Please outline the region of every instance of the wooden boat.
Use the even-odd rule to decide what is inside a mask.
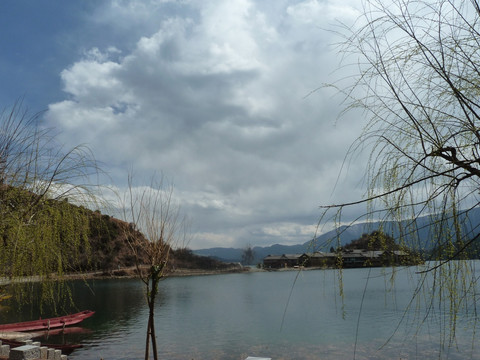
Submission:
[[[61,350],[63,355],[68,355],[72,353],[75,349],[81,348],[84,346],[80,344],[49,344],[41,343],[41,346],[45,346],[49,348],[54,349]],[[11,349],[12,348],[18,347],[26,344],[24,343],[26,342],[17,341],[9,339],[0,339],[3,345],[9,345]]]
[[[64,316],[57,317],[16,323],[0,325],[0,332],[15,331],[19,332],[24,331],[51,330],[50,329],[63,327],[76,324],[92,316],[96,312],[88,310],[86,310],[81,312]]]

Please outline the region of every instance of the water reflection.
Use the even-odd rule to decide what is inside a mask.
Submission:
[[[336,271],[256,273],[168,279],[161,283],[156,312],[157,335],[161,359],[244,359],[248,356],[264,356],[276,359],[352,359],[355,350],[355,359],[442,358],[448,354],[450,359],[480,358],[476,353],[472,337],[475,333],[466,320],[461,323],[466,327],[458,330],[457,347],[439,349],[439,323],[434,319],[421,329],[417,328],[419,321],[424,314],[421,305],[406,312],[415,283],[410,273],[398,274],[395,288],[391,288],[383,269],[358,269],[344,272],[344,299],[338,298],[338,284]],[[143,293],[142,283],[137,280],[101,280],[87,283],[74,282],[72,292],[77,308],[96,310],[96,315],[80,324],[90,333],[66,334],[58,341],[81,342],[85,347],[73,353],[69,358],[83,360],[142,358],[148,312]],[[394,337],[388,342],[389,336],[395,333]]]

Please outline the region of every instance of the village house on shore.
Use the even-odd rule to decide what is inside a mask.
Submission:
[[[356,249],[350,249],[337,252],[320,252],[297,254],[267,255],[263,260],[263,267],[266,269],[273,269],[300,267],[343,268],[374,267],[400,265],[411,265],[418,264],[418,259],[411,256],[408,252],[400,250],[378,250]]]

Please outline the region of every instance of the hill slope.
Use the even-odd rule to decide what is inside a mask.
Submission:
[[[59,200],[51,199],[46,195],[42,196],[21,188],[0,184],[0,240],[3,244],[0,248],[0,263],[2,263],[2,276],[24,276],[43,275],[48,276],[53,273],[62,273],[102,271],[107,272],[136,265],[136,260],[141,264],[148,264],[148,259],[144,250],[147,246],[142,245],[148,241],[140,232],[134,232],[138,242],[135,252],[127,237],[134,231],[132,224],[68,202],[66,198]],[[214,259],[207,259],[183,250],[170,249],[169,265],[174,268],[224,269],[226,265]]]
[[[87,271],[103,271],[107,272],[121,268],[134,266],[136,262],[135,255],[125,235],[125,230],[130,224],[107,215],[103,215],[98,212],[92,212],[90,219],[90,229],[91,233],[89,239],[90,247],[90,251],[83,253],[83,257],[80,270]],[[171,249],[169,260],[167,265],[170,270],[186,269],[215,270],[226,270],[232,268],[232,264],[227,263],[219,260],[197,255],[186,249]],[[141,251],[137,251],[140,264],[148,264],[148,259],[145,253]],[[143,241],[148,241],[143,236]]]

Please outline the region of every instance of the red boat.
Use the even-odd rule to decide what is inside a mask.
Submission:
[[[64,316],[52,318],[42,319],[17,323],[7,324],[0,325],[0,332],[13,331],[26,331],[49,330],[54,328],[58,328],[76,324],[92,316],[96,312],[88,310],[86,310],[81,312]]]

